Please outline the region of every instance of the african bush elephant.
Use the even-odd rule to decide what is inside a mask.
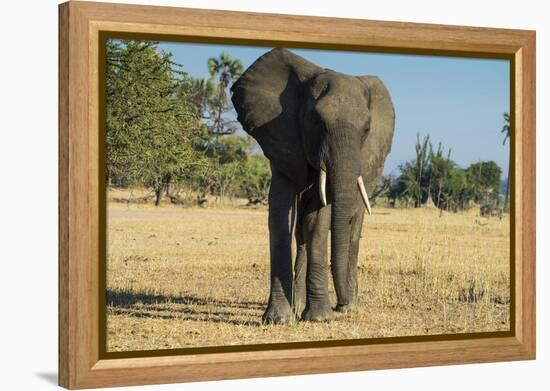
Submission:
[[[272,177],[269,195],[269,228],[271,271],[271,288],[268,306],[262,320],[267,323],[287,323],[297,315],[304,320],[321,321],[332,319],[335,315],[329,301],[327,260],[329,228],[331,232],[331,269],[337,298],[336,311],[348,311],[354,306],[357,294],[357,266],[358,248],[365,208],[370,212],[367,191],[371,190],[384,165],[384,161],[390,150],[394,127],[394,110],[389,93],[379,78],[372,76],[354,77],[319,67],[286,49],[276,48],[258,58],[232,86],[232,100],[243,128],[257,140],[270,162]]]

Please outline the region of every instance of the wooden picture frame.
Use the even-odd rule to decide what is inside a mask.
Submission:
[[[69,389],[84,388],[318,373],[530,359],[535,359],[535,32],[531,31],[282,15],[82,2],[71,2],[59,5],[59,384]],[[497,336],[479,336],[475,338],[439,338],[426,339],[394,338],[388,342],[354,345],[205,353],[125,358],[105,357],[100,341],[100,327],[104,310],[100,307],[103,288],[99,276],[99,258],[104,239],[101,233],[102,218],[98,212],[103,199],[100,193],[101,154],[105,152],[101,143],[99,106],[100,72],[100,37],[103,32],[131,33],[135,37],[161,36],[165,39],[178,41],[281,45],[294,47],[337,48],[402,53],[498,58],[511,60],[511,159],[514,169],[511,176],[511,237],[513,262],[511,292],[511,331]]]

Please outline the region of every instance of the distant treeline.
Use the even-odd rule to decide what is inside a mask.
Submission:
[[[384,198],[392,206],[419,207],[431,204],[441,209],[453,211],[465,210],[474,205],[482,206],[488,211],[498,210],[505,203],[500,194],[502,170],[494,161],[477,162],[463,169],[451,160],[451,150],[445,151],[441,142],[435,150],[427,134],[422,140],[419,135],[415,146],[416,158],[399,166],[400,173],[397,177],[387,176],[382,178],[374,194],[374,198]]]
[[[107,44],[106,106],[107,136],[107,165],[106,180],[111,187],[145,187],[152,190],[156,206],[166,195],[172,202],[179,203],[179,189],[193,190],[197,195],[197,202],[202,203],[210,196],[247,198],[250,204],[266,203],[271,176],[268,159],[253,152],[255,145],[251,137],[235,135],[237,126],[228,97],[230,85],[243,73],[243,67],[240,61],[225,53],[216,58],[210,58],[206,64],[211,78],[197,79],[186,73],[181,65],[174,62],[171,54],[160,50],[157,42],[129,40],[109,40]],[[500,199],[500,169],[493,161],[476,163],[463,170],[450,159],[450,149],[446,154],[441,143],[435,150],[427,136],[416,143],[416,158],[401,165],[398,177],[382,177],[372,197],[380,202],[384,199],[390,206],[419,207],[431,202],[439,208],[454,211],[467,208],[473,203],[497,207],[503,203]]]

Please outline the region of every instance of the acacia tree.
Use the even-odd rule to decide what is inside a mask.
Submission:
[[[106,86],[107,106],[107,174],[110,182],[119,185],[144,185],[154,190],[156,206],[160,203],[163,191],[167,191],[171,182],[181,177],[194,166],[202,164],[205,160],[193,147],[193,142],[199,135],[200,127],[198,113],[187,94],[189,81],[179,65],[173,62],[169,53],[159,52],[156,42],[128,40],[110,40],[107,45],[107,69]]]

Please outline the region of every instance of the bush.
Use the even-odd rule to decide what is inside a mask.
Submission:
[[[268,159],[263,156],[252,155],[241,165],[238,180],[238,185],[241,195],[247,198],[250,204],[267,204],[269,189],[271,178],[271,172]]]

